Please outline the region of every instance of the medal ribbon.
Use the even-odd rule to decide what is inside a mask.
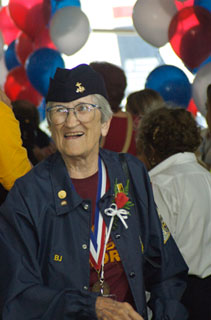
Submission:
[[[96,270],[100,270],[104,256],[105,239],[107,228],[102,215],[98,207],[98,202],[103,195],[105,194],[106,188],[106,171],[105,166],[103,162],[99,156],[98,165],[98,187],[96,201],[95,215],[94,228],[93,233],[91,230],[90,241],[90,260]]]

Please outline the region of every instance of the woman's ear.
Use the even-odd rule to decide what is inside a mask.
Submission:
[[[101,124],[101,136],[104,137],[106,136],[109,130],[110,125],[111,121],[111,117],[109,120]]]

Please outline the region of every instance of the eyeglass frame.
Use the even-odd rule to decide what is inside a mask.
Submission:
[[[101,109],[101,107],[95,104],[94,104],[83,102],[80,103],[79,102],[76,106],[72,107],[67,107],[60,104],[54,106],[50,106],[46,108],[46,112],[48,112],[54,108],[62,107],[62,108],[66,109],[66,115],[67,113],[65,120],[63,121],[64,122],[58,123],[58,125],[61,124],[65,123],[69,115],[71,109],[72,111],[73,109],[73,113],[77,120],[81,122],[85,122],[78,119],[77,112],[75,109],[77,106],[83,104],[88,105],[92,107],[91,110],[100,109]],[[51,120],[49,116],[47,117],[49,122],[54,124]],[[90,122],[88,121],[84,123]]]

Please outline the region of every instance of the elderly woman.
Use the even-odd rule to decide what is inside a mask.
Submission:
[[[0,242],[1,270],[0,285],[1,290],[0,305],[3,320],[51,319],[55,320],[82,319],[103,319],[140,320],[147,319],[147,310],[145,296],[145,289],[151,292],[150,306],[156,319],[186,319],[186,310],[179,301],[184,291],[187,267],[174,241],[167,230],[162,229],[155,207],[148,175],[142,163],[132,155],[126,153],[122,168],[119,154],[106,150],[99,150],[100,139],[107,134],[112,114],[108,101],[104,83],[100,75],[87,65],[80,65],[70,70],[58,68],[51,82],[47,96],[47,118],[58,151],[34,167],[29,173],[17,181],[0,210]],[[123,171],[128,168],[130,177]],[[135,198],[131,188],[133,184]]]
[[[181,108],[170,108],[166,107],[153,111],[144,117],[139,129],[137,140],[137,147],[148,169],[154,193],[155,201],[158,207],[158,212],[162,215],[170,230],[189,268],[188,286],[184,296],[183,301],[189,310],[190,314],[189,320],[202,319],[207,319],[211,313],[211,257],[210,253],[211,245],[211,177],[210,172],[201,165],[197,160],[195,153],[201,141],[200,131],[195,120],[190,112]]]

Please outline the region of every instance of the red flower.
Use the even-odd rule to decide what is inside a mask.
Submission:
[[[115,198],[115,201],[118,209],[123,208],[126,203],[127,203],[129,199],[125,194],[126,193],[121,192],[119,194],[118,192]]]

